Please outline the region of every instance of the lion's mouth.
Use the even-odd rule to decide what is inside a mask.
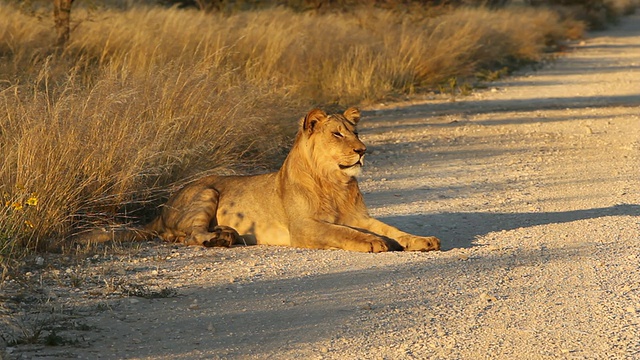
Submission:
[[[352,168],[364,166],[364,159],[362,156],[358,161],[350,165],[343,165],[339,164],[339,168],[343,170]]]

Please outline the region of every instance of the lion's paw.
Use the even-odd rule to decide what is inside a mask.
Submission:
[[[437,238],[432,236],[428,237],[411,236],[407,236],[400,239],[400,243],[404,246],[404,251],[431,251],[440,250],[440,240]]]
[[[242,237],[238,234],[236,230],[230,227],[222,226],[216,226],[212,232],[203,232],[193,233],[184,239],[183,243],[186,245],[201,245],[207,247],[229,247],[237,243],[242,242]]]
[[[213,230],[212,236],[210,239],[203,241],[202,245],[206,247],[229,247],[234,244],[239,242],[242,240],[240,236],[236,230],[230,227],[224,226],[216,226]]]
[[[368,252],[376,253],[389,251],[389,247],[386,242],[381,239],[374,239],[376,240],[369,241],[368,244],[370,246],[370,250]]]
[[[391,251],[402,251],[403,247],[395,241],[389,240],[382,238],[373,236],[360,243],[358,247],[350,250],[354,250],[358,251],[375,253]]]

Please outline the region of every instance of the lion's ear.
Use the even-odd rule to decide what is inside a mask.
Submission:
[[[350,107],[343,114],[346,119],[350,122],[354,124],[354,125],[358,123],[361,117],[361,115],[359,109],[355,107]]]
[[[306,131],[313,132],[316,125],[327,118],[327,114],[323,111],[319,109],[313,109],[308,113],[304,119],[303,124],[303,130]]]

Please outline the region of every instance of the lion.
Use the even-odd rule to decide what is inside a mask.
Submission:
[[[279,171],[260,175],[240,176],[207,176],[187,185],[170,198],[157,218],[146,229],[166,241],[194,245],[227,247],[237,244],[273,245],[317,249],[340,249],[363,252],[405,251],[428,251],[440,249],[440,240],[434,236],[424,237],[411,235],[371,217],[368,212],[356,179],[363,167],[366,147],[359,138],[356,127],[361,117],[360,111],[352,106],[342,114],[329,115],[320,109],[313,109],[302,119],[293,145]]]
[[[373,218],[369,215],[356,179],[363,167],[366,147],[359,138],[356,127],[361,117],[360,111],[353,106],[341,114],[330,115],[319,109],[312,110],[301,120],[294,144],[279,171],[260,175],[238,176],[205,176],[187,185],[174,194],[162,208],[162,213],[142,230],[119,232],[94,232],[82,235],[82,239],[97,242],[119,239],[129,241],[146,239],[155,236],[169,242],[210,247],[218,246],[229,247],[235,244],[272,245],[317,249],[340,249],[362,252],[409,251],[428,251],[440,249],[440,240],[432,236],[425,237],[412,235]]]

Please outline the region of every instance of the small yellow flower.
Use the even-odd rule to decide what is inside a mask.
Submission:
[[[19,211],[23,209],[23,205],[22,204],[18,202],[14,202],[11,206],[14,210]]]
[[[37,206],[38,202],[37,194],[36,193],[32,193],[30,197],[26,200],[26,205],[33,206]]]

